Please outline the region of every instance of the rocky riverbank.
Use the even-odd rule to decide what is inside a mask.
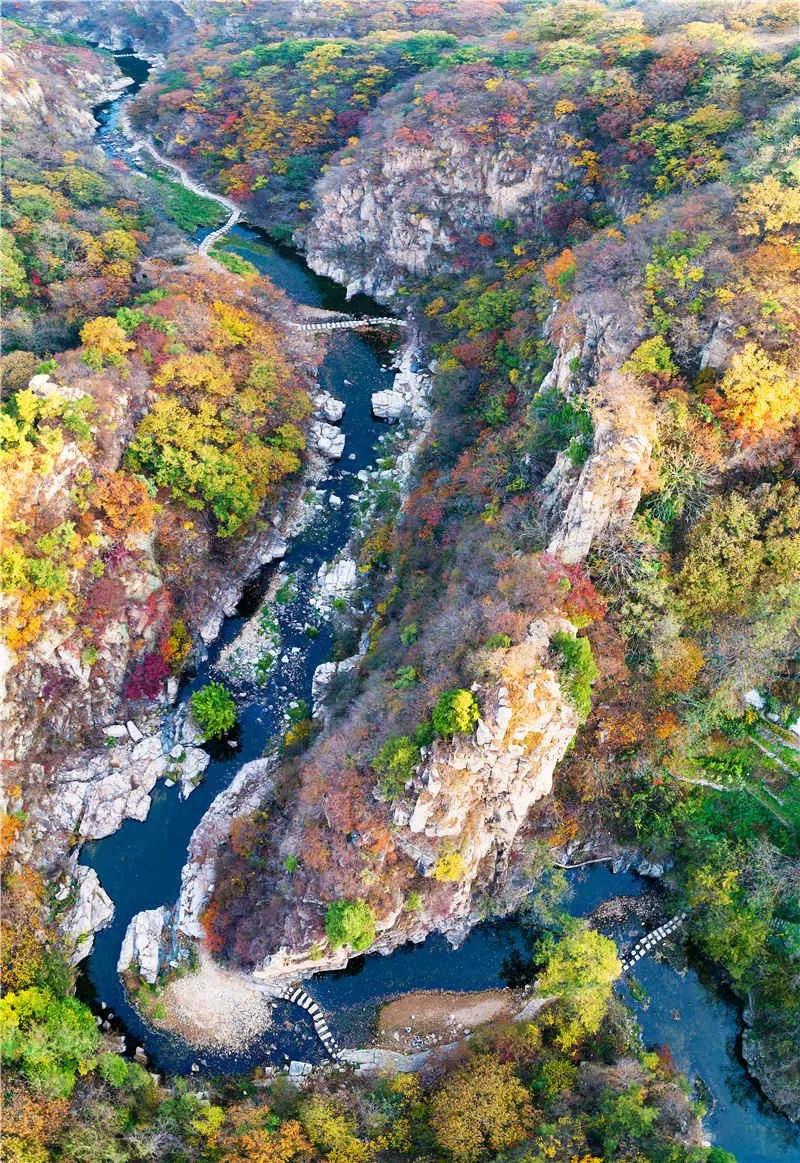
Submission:
[[[253,811],[269,798],[274,757],[249,762],[238,772],[230,786],[215,799],[192,835],[182,876],[180,897],[174,910],[161,912],[161,925],[130,921],[123,969],[130,961],[140,976],[152,983],[168,963],[175,940],[204,941],[205,933],[200,920],[215,883],[215,856],[220,845],[228,842],[232,821]],[[371,488],[390,477],[399,490],[407,489],[422,426],[426,420],[427,373],[422,369],[417,339],[410,339],[399,355],[395,382],[410,407],[402,429],[393,441],[394,462],[392,467],[358,472],[362,487],[355,497],[358,515],[354,539],[362,538],[372,516]],[[254,678],[270,644],[274,644],[276,655],[270,659],[269,668],[279,664],[285,671],[290,660],[281,657],[275,623],[270,617],[277,593],[292,585],[292,579],[278,572],[258,609],[221,653],[215,667],[228,681],[246,683]],[[349,545],[338,558],[318,570],[316,595],[311,598],[325,616],[336,599],[350,593],[358,576]],[[302,500],[296,502],[290,521],[282,528],[286,541],[298,535],[326,504],[317,487],[320,475],[307,477]],[[313,677],[315,707],[324,717],[323,693],[334,673],[358,662],[357,658],[320,666]],[[345,408],[329,394],[321,393],[315,399],[317,413],[339,423]],[[273,989],[273,983],[260,983],[262,988]],[[287,981],[285,975],[274,989]],[[344,568],[349,562],[353,573]]]

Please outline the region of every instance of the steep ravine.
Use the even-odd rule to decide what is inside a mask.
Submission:
[[[141,862],[143,858],[147,858],[141,846],[138,846],[133,835],[130,835],[130,839],[126,838],[128,840],[129,858],[122,861],[121,865],[117,865],[117,859],[120,855],[119,847],[115,850],[111,847],[97,846],[91,855],[93,863],[99,867],[102,865],[101,873],[101,878],[108,884],[114,880],[121,884],[124,877],[129,877],[131,872],[136,868],[137,876],[141,871]],[[419,787],[415,803],[412,809],[412,819],[415,811],[419,812],[419,818],[423,824],[420,832],[424,833],[424,828],[428,827],[436,812],[431,812],[431,804],[429,796],[430,769],[426,769],[426,773],[428,781],[426,785]],[[775,1155],[768,1154],[771,1149],[768,1141],[763,1151],[762,1136],[759,1135],[759,1140],[758,1149],[749,1154],[745,1153],[740,1153],[743,1160],[750,1160],[754,1161],[767,1160]],[[241,762],[241,757],[233,760],[228,758],[221,762],[222,768],[227,769],[221,779],[215,779],[215,784],[218,790],[226,781]],[[249,713],[251,708],[248,708],[248,712],[245,716],[244,721],[243,741],[248,735],[249,729],[254,727],[263,710],[254,716]],[[174,1054],[174,1047],[169,1043],[164,1040],[160,1040],[156,1037],[156,1044],[162,1043],[165,1056],[165,1064],[169,1062],[170,1057]],[[159,880],[157,902],[162,902],[165,897],[169,900],[170,892],[164,892],[164,881],[162,877],[158,877]],[[142,1036],[145,1036],[144,1029],[140,1024],[136,1025],[137,1021],[133,1012],[125,1013],[133,1026],[142,1032]],[[538,787],[542,794],[547,794],[547,772],[545,772],[541,783]],[[501,726],[498,720],[498,715],[495,715],[491,728],[487,728],[490,735]],[[201,792],[194,792],[193,797],[199,797],[202,791],[202,798],[204,802],[209,802],[208,791],[211,789],[202,789]],[[439,755],[434,755],[434,761],[433,766],[435,762],[445,758],[448,764],[454,756],[450,755],[446,757]],[[274,1052],[264,1044],[259,1053],[269,1056]],[[223,627],[223,637],[229,642],[228,632],[231,623],[227,623],[226,627]],[[259,739],[264,739],[264,727],[259,725],[258,730],[258,735]],[[562,726],[568,736],[571,725],[565,720]],[[178,1051],[180,1060],[185,1063],[187,1060],[183,1051]],[[491,745],[497,741],[490,739],[485,739],[483,744],[477,745]],[[734,1147],[739,1145],[729,1138],[727,1146]],[[776,1143],[780,1141],[780,1137],[776,1129],[776,1133],[772,1142]],[[112,870],[119,867],[120,871],[120,876],[115,876]],[[392,959],[390,958],[385,963],[387,969],[391,967]],[[770,1115],[763,1115],[764,1121],[768,1121],[774,1117]],[[99,943],[105,943],[105,937],[109,934],[102,934]],[[147,1033],[149,1044],[153,1041],[153,1037],[151,1033]],[[114,836],[112,841],[106,842],[107,846],[114,843],[118,838]],[[119,924],[116,927],[116,936],[119,937],[120,929]],[[313,1048],[309,1047],[308,1052],[309,1056],[314,1054]],[[444,802],[439,800],[436,806],[436,811]],[[247,1061],[252,1064],[253,1059],[252,1055],[249,1055]],[[157,873],[163,872],[162,866],[158,865]],[[98,967],[97,958],[95,958],[94,967],[96,971]],[[242,234],[246,245],[247,243],[247,235]],[[117,989],[115,997],[120,998],[120,993]],[[271,270],[271,276],[276,279],[276,274]],[[785,1145],[786,1149],[791,1152],[793,1148]],[[214,771],[209,772],[210,777],[214,778]],[[293,1052],[297,1043],[293,1042],[292,1047]],[[499,699],[498,706],[502,706],[502,699]],[[263,776],[263,771],[259,771],[259,778]],[[783,1156],[786,1157],[793,1157],[790,1153]],[[278,255],[280,261],[287,261]],[[160,800],[155,806],[157,808],[162,800]],[[106,983],[111,978],[105,977]],[[231,1062],[230,1064],[235,1067],[235,1062]],[[117,948],[119,948],[119,941],[117,941]],[[155,883],[155,877],[153,877],[153,883]],[[106,963],[109,959],[106,955]],[[700,1015],[698,1015],[698,1021],[700,1021]],[[102,870],[107,868],[108,872]],[[554,752],[558,748],[553,748]],[[556,761],[552,761],[554,766]],[[273,1042],[278,1040],[273,1038]],[[350,364],[344,364],[349,367]],[[94,981],[97,982],[97,976]],[[294,1032],[293,1036],[298,1033]]]

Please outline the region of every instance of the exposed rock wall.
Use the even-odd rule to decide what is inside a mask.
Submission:
[[[443,132],[425,146],[406,142],[396,135],[399,117],[387,115],[385,102],[370,118],[356,154],[344,164],[333,165],[316,187],[317,210],[303,240],[310,268],[345,285],[349,295],[362,291],[387,300],[409,276],[423,276],[452,269],[457,243],[493,226],[496,220],[525,214],[535,219],[553,201],[559,183],[569,175],[570,163],[556,143],[562,128],[549,123],[530,135],[523,148],[509,144],[477,144]]]
[[[58,128],[79,141],[89,140],[97,127],[90,108],[99,102],[115,97],[129,85],[129,79],[123,76],[114,62],[100,54],[82,50],[73,54],[74,64],[65,63],[60,57],[57,69],[53,68],[52,54],[49,47],[33,40],[28,42],[24,60],[12,47],[0,52],[0,73],[3,81],[1,102],[4,120],[16,128],[27,123],[42,134],[48,135]],[[46,82],[40,81],[37,71]]]
[[[541,385],[541,391],[557,388],[565,397],[584,396],[592,417],[594,432],[591,453],[578,474],[567,457],[561,456],[542,488],[553,531],[547,550],[568,564],[584,561],[597,537],[628,524],[637,508],[648,472],[656,433],[656,410],[649,394],[636,379],[620,370],[628,354],[643,336],[635,308],[610,288],[598,293],[580,295],[557,313],[549,327],[559,347],[551,370]]]
[[[480,899],[504,878],[511,847],[533,804],[551,792],[554,770],[577,732],[578,718],[548,661],[548,641],[557,630],[572,632],[571,624],[556,617],[532,622],[526,641],[506,652],[498,679],[475,689],[483,714],[474,735],[436,741],[424,756],[402,799],[393,808],[392,829],[397,847],[421,875],[421,909],[409,914],[391,866],[381,872],[383,912],[378,918],[374,950],[385,954],[408,940],[419,941],[435,930],[457,942],[477,920]],[[298,940],[297,915],[287,916],[286,936],[255,972],[257,979],[273,983],[343,966],[351,953],[348,949],[330,949],[319,932],[310,925],[306,941]],[[445,853],[457,854],[460,860],[458,879],[446,885],[435,876],[438,859]]]
[[[124,4],[116,0],[10,0],[5,6],[6,15],[53,27],[60,32],[67,31],[97,43],[103,48],[116,52],[133,50],[146,56],[155,53],[163,53],[173,39],[184,37],[193,31],[194,23],[184,5],[174,0],[127,0]]]

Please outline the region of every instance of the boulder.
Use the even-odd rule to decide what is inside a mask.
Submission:
[[[321,391],[314,397],[313,402],[315,410],[330,424],[338,424],[342,419],[346,405],[327,391]]]
[[[397,391],[393,389],[388,389],[373,393],[371,399],[372,412],[377,418],[392,421],[399,419],[406,409],[406,403],[404,397]]]
[[[210,756],[206,751],[198,747],[189,747],[186,752],[180,769],[181,791],[183,798],[187,798],[200,782],[199,777],[209,764]]]
[[[74,871],[74,880],[76,888],[76,898],[61,918],[60,923],[60,930],[67,944],[73,946],[69,958],[70,965],[76,965],[90,954],[93,946],[94,934],[108,925],[112,920],[114,913],[114,904],[102,887],[94,869],[78,864]]]
[[[135,745],[120,739],[118,745],[100,754],[79,756],[70,766],[59,769],[52,784],[32,814],[32,826],[41,835],[51,835],[54,829],[77,834],[86,839],[100,839],[115,832],[126,818],[145,820],[150,806],[150,793],[157,780],[163,776],[169,761],[163,751],[160,736],[146,736]]]
[[[310,440],[312,445],[322,455],[330,459],[340,459],[343,453],[345,444],[345,436],[337,428],[323,421],[313,421],[310,430]]]
[[[345,556],[331,563],[324,563],[320,568],[317,575],[317,587],[319,596],[323,601],[328,602],[345,596],[355,587],[357,579],[357,565],[353,559]]]
[[[312,714],[316,717],[324,716],[324,701],[331,683],[336,675],[350,670],[357,666],[361,658],[361,654],[356,654],[340,661],[332,661],[321,664],[316,668],[312,677]]]
[[[120,952],[117,967],[119,973],[123,973],[132,967],[148,984],[156,984],[162,956],[162,939],[169,911],[163,906],[158,908],[141,912],[135,915],[127,928]]]

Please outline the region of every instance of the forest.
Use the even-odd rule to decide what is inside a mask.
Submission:
[[[730,1163],[739,1144],[713,1145],[703,1123],[709,1111],[664,1047],[649,1047],[614,986],[622,967],[615,942],[568,913],[561,867],[622,851],[661,869],[664,915],[685,912],[689,954],[746,1010],[743,1054],[764,1095],[790,1119],[800,1119],[800,535],[798,330],[800,326],[800,59],[794,5],[547,0],[323,0],[169,0],[153,33],[140,0],[70,5],[15,2],[2,22],[8,65],[3,147],[0,563],[5,681],[1,1034],[5,1157],[23,1163],[148,1160],[514,1163]],[[353,292],[366,292],[412,325],[430,372],[430,420],[416,433],[411,477],[401,484],[392,453],[352,528],[355,589],[331,607],[334,674],[321,709],[298,699],[265,753],[272,763],[263,794],[226,822],[200,915],[202,950],[235,975],[268,975],[281,958],[309,973],[529,907],[524,981],[542,1002],[526,1020],[490,1024],[408,1073],[316,1070],[299,1085],[270,1068],[249,1075],[169,1077],[123,1055],[84,1000],[63,922],[83,826],[41,821],[64,769],[113,764],[108,725],[146,721],[155,735],[209,645],[205,629],[232,577],[243,586],[278,513],[308,488],[325,344],[290,327],[297,306],[230,243],[198,257],[195,244],[223,215],[159,170],[101,152],[91,110],[119,93],[115,58],[98,44],[162,58],[127,106],[133,131],[241,208],[247,222]],[[199,748],[224,749],[250,704],[217,678],[187,698]]]

